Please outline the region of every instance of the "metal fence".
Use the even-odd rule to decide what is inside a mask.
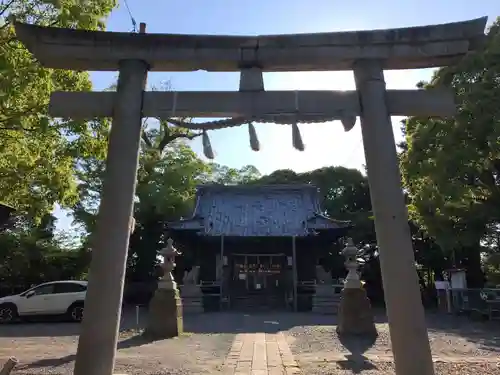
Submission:
[[[500,289],[492,289],[485,288],[481,289],[449,289],[446,293],[446,299],[447,309],[449,313],[462,314],[460,313],[473,314],[486,317],[491,320],[496,319],[500,319]]]

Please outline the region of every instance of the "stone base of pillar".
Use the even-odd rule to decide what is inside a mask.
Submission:
[[[341,293],[341,297],[338,315],[337,335],[353,335],[376,336],[377,334],[370,302],[363,288],[344,288]]]
[[[338,314],[339,305],[340,301],[339,294],[335,292],[335,288],[333,285],[325,284],[315,284],[315,293],[313,297],[312,306],[312,312],[320,314]]]
[[[165,339],[178,336],[183,330],[183,322],[182,303],[177,289],[157,289],[149,305],[148,322],[144,335],[150,339]]]
[[[190,284],[179,286],[182,303],[183,314],[189,314],[200,313],[204,312],[203,301],[203,294],[200,285],[191,285]]]

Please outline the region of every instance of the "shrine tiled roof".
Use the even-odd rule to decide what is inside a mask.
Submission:
[[[269,236],[305,236],[321,230],[346,228],[350,223],[333,220],[322,215],[320,210],[318,189],[311,185],[298,185],[239,185],[235,186],[205,185],[198,187],[195,208],[192,218],[169,224],[169,228],[175,230],[197,230],[201,235],[220,236],[250,236],[254,237]]]

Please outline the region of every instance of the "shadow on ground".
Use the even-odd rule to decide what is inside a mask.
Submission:
[[[76,355],[72,354],[63,357],[57,358],[51,358],[43,359],[29,363],[25,365],[21,365],[16,368],[20,370],[33,369],[63,366],[75,360]]]
[[[77,358],[75,354],[71,354],[63,357],[57,358],[53,358],[43,359],[36,361],[30,363],[23,366],[19,366],[18,369],[33,369],[49,367],[54,367],[63,366],[73,361]],[[118,343],[117,350],[130,348],[139,346],[147,344],[152,341],[147,339],[141,335],[137,335],[123,340]]]
[[[81,326],[79,323],[73,323],[68,321],[61,317],[41,317],[39,318],[33,318],[9,324],[0,324],[0,337],[57,337],[78,336],[80,332]],[[146,321],[146,314],[136,316],[135,309],[128,308],[123,310],[120,331],[127,331],[141,327],[142,322]]]
[[[274,333],[282,331],[286,331],[298,326],[334,326],[338,323],[335,315],[326,315],[307,312],[302,313],[284,312],[248,313],[224,312],[222,313],[205,313],[201,317],[191,316],[186,316],[184,320],[184,328],[187,332],[207,334],[222,333],[255,333],[259,332]],[[375,317],[376,323],[384,323],[386,320],[385,315],[381,314]],[[211,324],[206,324],[208,320]]]
[[[320,326],[331,328],[337,324],[336,316],[308,313],[276,312],[254,313],[222,312],[190,315],[184,315],[184,330],[191,333],[208,334],[230,333],[228,334],[263,332],[274,333],[281,331],[287,331],[295,327]],[[429,334],[446,334],[460,336],[471,342],[492,350],[500,351],[500,322],[474,321],[467,317],[428,313],[427,318]],[[7,324],[0,325],[0,337],[53,337],[76,336],[80,333],[80,324],[74,323],[42,321],[42,322]],[[121,326],[121,331],[138,330],[143,329],[147,322],[147,310],[143,309],[137,312],[134,308],[123,310]],[[375,310],[375,323],[382,324],[388,322],[383,311]]]
[[[487,349],[500,352],[500,321],[478,321],[466,316],[458,316],[436,313],[432,314],[427,314],[427,325],[429,334],[435,333],[450,334],[463,337],[469,341]]]
[[[74,361],[76,357],[75,353],[70,355],[65,356],[58,358],[50,358],[38,360],[27,364],[23,366],[17,367],[20,369],[32,369],[63,366],[69,363]],[[118,341],[117,350],[126,349],[140,346],[148,344],[154,341],[148,339],[139,333],[135,335]]]
[[[336,324],[336,317],[332,315],[322,315],[306,313],[281,312],[252,313],[230,312],[196,314],[184,316],[184,328],[186,332],[207,334],[226,333],[260,332],[264,331],[269,333],[287,330],[296,326],[316,326],[320,325],[331,326]],[[80,324],[64,322],[51,317],[34,321],[0,325],[0,337],[52,337],[77,336],[80,332]],[[143,308],[136,312],[136,308],[127,308],[123,310],[120,330],[125,331],[145,328],[147,321],[147,309]],[[387,320],[381,311],[376,317],[376,323],[382,323]]]
[[[117,346],[118,350],[122,349],[126,349],[140,346],[145,345],[156,341],[149,338],[142,334],[139,333],[135,335],[120,341]]]
[[[337,361],[337,363],[342,369],[351,371],[353,373],[357,374],[367,370],[375,370],[378,368],[367,359],[364,354],[367,350],[373,347],[376,341],[377,337],[376,335],[369,336],[339,335],[339,342],[351,353],[345,356],[346,360]]]
[[[313,326],[324,327],[323,331],[334,332],[337,321],[336,317],[332,315],[321,315],[309,313],[279,313],[209,313],[194,315],[188,315],[184,317],[184,330],[190,334],[230,334],[264,332],[269,333],[276,333],[282,331],[288,331],[296,327],[304,327]],[[482,322],[472,321],[466,317],[459,317],[441,314],[428,314],[427,318],[430,336],[443,334],[461,336],[466,340],[488,349],[500,352],[500,325],[496,322]],[[70,323],[46,323],[41,323],[0,325],[0,337],[39,337],[43,336],[50,337],[77,336],[81,325]],[[356,337],[340,337],[339,341],[350,353],[345,360],[337,362],[339,366],[354,373],[359,373],[366,370],[375,370],[376,368],[363,354],[373,346],[373,340]],[[42,359],[19,367],[19,369],[32,369],[63,366],[75,360],[75,354],[56,358]],[[145,327],[147,320],[147,313],[137,315],[124,311],[121,328],[126,331],[139,330]],[[129,337],[123,337],[128,334],[123,334],[118,344],[118,350],[133,348],[152,343],[151,341],[139,334]],[[382,324],[386,322],[384,314],[377,314],[376,319],[377,323]]]

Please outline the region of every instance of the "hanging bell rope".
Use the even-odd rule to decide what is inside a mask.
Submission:
[[[249,138],[250,142],[250,146],[253,151],[259,151],[260,149],[260,142],[259,142],[255,127],[254,126],[252,122],[249,122],[248,125]]]
[[[293,118],[292,127],[292,139],[293,147],[298,150],[303,152],[305,148],[304,145],[297,122],[297,118],[299,111],[299,92],[295,90],[295,117]]]
[[[206,158],[211,159],[211,160],[214,159],[214,155],[210,140],[208,135],[206,131],[203,131],[202,136],[203,151]]]

